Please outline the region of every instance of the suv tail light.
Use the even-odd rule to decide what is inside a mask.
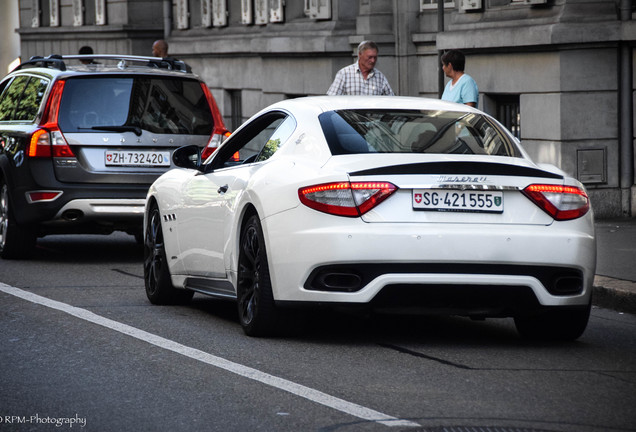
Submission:
[[[203,150],[202,155],[202,161],[208,158],[231,133],[225,128],[220,112],[210,91],[206,84],[202,82],[201,87],[206,97],[213,119],[214,125],[211,137],[207,145]]]
[[[395,192],[399,188],[391,183],[387,182],[335,182],[305,187],[299,189],[298,193],[300,201],[305,205],[313,209],[330,214],[341,216],[354,217],[359,217],[375,207]]]
[[[44,111],[40,127],[35,131],[31,137],[28,153],[28,157],[75,157],[58,126],[58,116],[60,103],[65,81],[61,80],[54,83],[51,93]]]
[[[590,210],[589,199],[585,191],[579,187],[558,185],[538,184],[534,184],[525,188],[523,192],[526,196],[543,210],[556,220],[569,220],[579,218],[586,214]]]
[[[59,129],[55,129],[49,132],[47,129],[39,129],[31,136],[31,140],[28,153],[28,157],[75,157],[64,137]]]
[[[216,150],[222,143],[231,133],[227,130],[224,134],[217,133],[213,133],[207,145],[203,150],[202,155],[202,160],[207,159],[210,155],[216,151]]]

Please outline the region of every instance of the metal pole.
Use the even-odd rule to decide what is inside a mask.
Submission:
[[[172,0],[164,0],[163,5],[164,39],[168,39],[171,35],[172,21]]]
[[[622,211],[625,216],[636,216],[631,214],[631,189],[634,184],[634,157],[633,102],[633,92],[632,73],[633,69],[632,58],[632,50],[627,42],[621,40],[620,47],[620,79],[619,84],[620,134],[619,138],[620,160],[620,184],[622,200]],[[620,21],[626,21],[631,20],[632,0],[620,0]]]
[[[403,87],[401,69],[401,49],[400,26],[400,21],[398,0],[394,0],[393,3],[394,32],[394,36],[395,42],[394,41],[395,58],[397,82],[397,88],[395,94],[399,95],[403,93]]]
[[[437,0],[437,11],[438,19],[437,30],[438,28],[436,44],[439,46],[439,36],[444,30],[444,0]],[[438,70],[438,98],[441,98],[444,88],[444,81],[445,77],[442,69],[441,64],[442,51],[438,49],[438,60],[437,64]]]

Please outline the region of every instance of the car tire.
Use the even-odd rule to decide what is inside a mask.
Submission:
[[[146,294],[151,303],[158,305],[163,305],[182,304],[187,302],[192,299],[194,293],[188,290],[176,288],[172,285],[165,248],[164,240],[161,223],[161,216],[157,206],[153,205],[150,210],[148,217],[148,223],[145,231],[144,240],[144,279]]]
[[[252,215],[245,223],[241,232],[238,268],[238,282],[237,286],[238,312],[240,323],[246,335],[251,336],[266,336],[274,334],[278,329],[280,314],[275,305],[273,295],[263,232],[258,215]]]
[[[7,183],[0,179],[0,256],[4,259],[21,259],[28,258],[32,255],[37,239],[35,229],[29,226],[19,225],[16,221],[14,216]]]
[[[591,309],[591,301],[587,307],[579,308],[560,309],[551,311],[545,311],[538,314],[527,316],[518,316],[514,318],[515,325],[520,335],[525,338],[535,340],[560,341],[572,341],[577,339],[582,335],[586,328],[588,323]]]

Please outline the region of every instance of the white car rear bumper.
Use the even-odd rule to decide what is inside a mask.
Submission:
[[[532,290],[539,304],[546,306],[570,306],[589,304],[596,263],[596,247],[591,216],[568,222],[556,222],[549,226],[539,225],[452,224],[366,223],[356,218],[341,218],[299,208],[263,220],[274,294],[276,301],[368,303],[387,286],[408,285],[422,289],[438,289],[442,286],[505,287],[526,287]],[[384,269],[365,278],[361,287],[352,292],[332,291],[312,288],[308,283],[311,273],[322,267],[329,269],[331,265],[334,269],[353,268],[353,273],[376,266]],[[554,278],[559,278],[562,270],[569,274],[580,274],[580,291],[567,293],[556,293],[551,285]],[[425,270],[417,272],[418,266]]]

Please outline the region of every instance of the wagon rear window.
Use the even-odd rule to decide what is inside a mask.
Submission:
[[[93,126],[124,126],[137,127],[158,134],[181,134],[210,135],[214,126],[211,110],[199,81],[169,78],[131,77],[98,77],[69,79],[66,83],[61,101],[59,123],[63,132],[89,132]]]

